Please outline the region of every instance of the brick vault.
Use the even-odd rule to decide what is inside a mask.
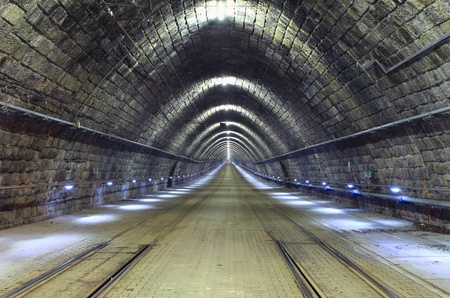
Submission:
[[[374,209],[421,220],[447,221],[450,186],[450,46],[450,4],[444,0],[247,1],[59,0],[0,0],[0,226],[5,227],[42,219],[165,187],[200,174],[228,159],[270,179],[307,190],[325,191],[324,182],[330,189],[345,190],[349,184],[371,195],[357,200],[360,205],[369,204]],[[376,197],[391,196],[389,186],[399,186],[404,197],[414,199],[423,205],[397,205],[388,200],[372,201]],[[77,186],[69,190],[64,185]]]

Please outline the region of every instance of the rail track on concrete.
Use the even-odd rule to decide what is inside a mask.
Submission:
[[[304,297],[362,297],[366,298],[377,297],[408,297],[404,292],[394,288],[361,266],[360,262],[349,255],[348,251],[340,249],[335,238],[329,235],[332,231],[321,228],[311,220],[292,208],[287,206],[255,189],[251,192],[245,186],[232,185],[238,190],[231,193],[242,202],[235,210],[247,210],[247,218],[255,217],[255,226],[261,225],[268,237],[262,241],[272,241],[285,261]],[[212,195],[213,186],[209,191],[197,193],[177,203],[117,234],[110,239],[97,245],[2,297],[100,297],[107,291],[113,289],[115,284],[131,275],[132,267],[138,267],[145,261],[139,262],[147,254],[160,240],[167,237],[187,217],[194,211],[202,209],[201,205]],[[417,297],[433,297],[419,291]],[[404,286],[412,289],[410,279]],[[368,262],[378,263],[379,260],[372,259]],[[149,223],[152,218],[159,222]],[[286,269],[286,278],[291,277]],[[221,188],[231,186],[219,184]],[[279,260],[276,251],[275,258]],[[343,245],[349,246],[348,242]]]
[[[97,297],[117,279],[124,274],[147,253],[165,236],[207,199],[208,195],[198,195],[191,195],[179,202],[175,203],[122,231],[110,238],[84,251],[46,272],[29,281],[17,288],[2,296],[2,298],[17,297],[84,297]],[[128,241],[132,238],[139,238],[149,233],[149,220],[161,217],[162,224],[157,224],[159,231],[154,231],[152,236],[144,237],[153,239],[149,244],[139,244]],[[175,216],[168,218],[162,218],[170,209]]]
[[[259,220],[261,225],[266,226],[266,232],[282,254],[295,277],[305,283],[309,293],[303,294],[307,297],[369,297],[367,292],[357,292],[355,285],[339,281],[339,275],[354,275],[350,280],[358,278],[377,292],[382,297],[448,297],[448,293],[419,276],[399,266],[388,257],[381,255],[367,247],[351,240],[336,230],[327,227],[321,219],[317,220],[314,216],[314,212],[307,211],[303,213],[301,207],[295,207],[273,197],[254,187],[257,198],[251,196],[245,200],[250,202],[255,215]],[[320,259],[329,257],[334,258],[334,263],[339,262],[349,270],[342,271]],[[298,206],[307,206],[315,202],[299,194],[298,200]],[[355,292],[337,294],[342,288],[347,286]],[[286,222],[287,226],[279,227],[274,224]],[[327,284],[327,280],[332,280],[334,285]],[[305,210],[312,210],[308,206]],[[292,193],[287,188],[287,193]],[[325,278],[321,278],[325,275],[329,276]],[[333,273],[328,272],[331,268]],[[318,213],[324,212],[317,210]]]
[[[402,297],[398,292],[378,279],[335,248],[326,241],[295,220],[285,211],[290,208],[272,199],[257,197],[251,198],[240,196],[247,202],[248,206],[272,241],[273,241],[290,270],[304,297],[311,298],[336,297],[336,293],[341,297]],[[300,257],[304,253],[309,256],[316,255],[319,259],[310,260]]]

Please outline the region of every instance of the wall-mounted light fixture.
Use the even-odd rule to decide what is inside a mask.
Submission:
[[[68,184],[63,187],[67,190],[72,190],[74,187],[74,185],[70,184]]]
[[[397,194],[401,192],[402,191],[401,188],[397,187],[393,186],[395,187],[390,187],[390,191],[395,194]]]

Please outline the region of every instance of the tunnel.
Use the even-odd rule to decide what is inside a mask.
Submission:
[[[0,227],[16,226],[167,188],[203,175],[225,162],[232,162],[265,179],[400,217],[440,224],[449,219],[450,159],[450,97],[449,2],[444,0],[278,1],[160,1],[11,0],[0,3],[0,105]]]
[[[2,297],[367,297],[450,297],[450,282],[450,1],[441,0],[0,0],[0,280]]]

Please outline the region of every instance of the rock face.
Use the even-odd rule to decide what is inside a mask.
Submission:
[[[400,185],[407,196],[447,202],[450,185],[450,51],[449,47],[450,7],[447,1],[408,1],[386,0],[346,1],[223,1],[224,8],[215,1],[80,1],[66,0],[6,1],[0,3],[0,228],[25,223],[158,189],[213,167],[227,159],[240,163],[262,174],[293,180],[328,181],[337,185],[351,182],[377,193],[386,193],[387,186]],[[72,191],[63,188],[69,183],[77,185]],[[105,184],[114,179],[112,187]]]

